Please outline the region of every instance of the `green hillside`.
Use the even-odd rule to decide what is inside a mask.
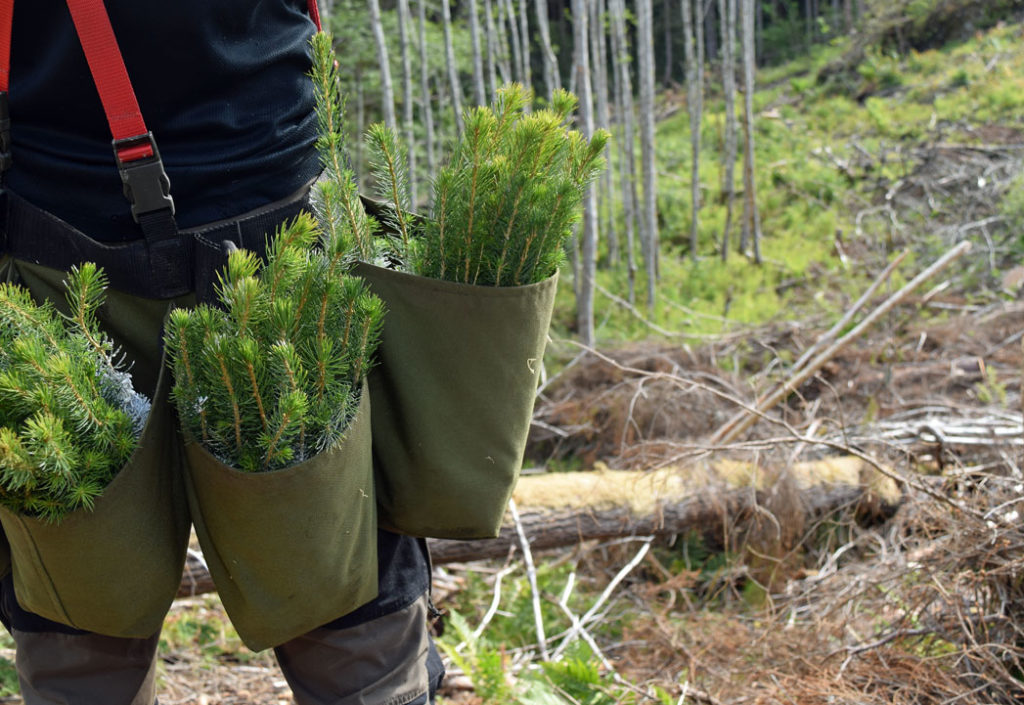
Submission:
[[[992,28],[921,50],[882,43],[866,47],[849,38],[815,48],[808,57],[759,71],[756,97],[756,179],[763,234],[763,266],[734,251],[724,263],[717,254],[725,217],[720,159],[724,119],[719,79],[708,73],[709,88],[701,136],[700,252],[693,263],[689,250],[691,152],[685,98],[669,92],[662,97],[656,136],[659,165],[658,206],[662,246],[660,300],[655,312],[641,309],[648,322],[608,297],[598,295],[598,339],[604,343],[673,333],[685,339],[779,318],[828,317],[841,312],[896,253],[908,247],[912,253],[901,269],[905,279],[963,238],[974,242],[973,254],[956,266],[947,293],[971,298],[1001,296],[1001,274],[1018,261],[1024,242],[1014,231],[1024,216],[1024,198],[1017,178],[1024,141],[1024,28],[1017,22],[1000,22]],[[625,299],[628,289],[626,272],[601,268],[599,285]],[[567,329],[571,322],[571,290],[563,285],[561,324]],[[742,189],[740,163],[736,164],[736,189]],[[737,199],[734,228],[742,205]]]

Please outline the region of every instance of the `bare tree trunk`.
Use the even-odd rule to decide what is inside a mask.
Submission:
[[[474,94],[476,105],[487,105],[487,97],[485,87],[484,70],[481,49],[481,31],[477,4],[477,0],[469,0],[469,11],[472,47]]]
[[[457,132],[461,134],[464,128],[462,113],[462,99],[452,38],[450,4],[449,0],[441,0],[443,29],[446,54],[446,59],[452,104]]]
[[[409,5],[409,0],[398,0],[398,21],[402,67],[403,99],[403,123],[407,148],[409,202],[415,210],[417,200],[416,173],[413,91],[413,81],[409,43],[409,25],[411,21]]]
[[[743,60],[745,116],[744,121],[744,141],[745,145],[744,164],[744,207],[743,244],[752,242],[754,258],[758,265],[762,263],[760,248],[760,219],[756,198],[756,183],[755,179],[753,94],[755,87],[755,78],[754,74],[755,60],[753,8],[755,0],[740,0],[741,13]]]
[[[437,171],[437,166],[434,148],[435,139],[432,102],[429,80],[428,53],[426,45],[425,16],[425,0],[417,0],[420,71],[421,105],[421,115],[424,123],[427,160],[429,181],[433,181]]]
[[[547,15],[548,11],[547,0],[535,0],[535,5],[538,27],[541,43],[541,50],[543,61],[543,72],[548,101],[550,101],[556,89],[560,88],[559,65],[551,44],[550,29]]]
[[[397,130],[397,122],[395,113],[393,92],[388,51],[381,20],[380,6],[378,0],[367,0],[370,16],[371,26],[376,45],[380,72],[382,113],[385,124],[393,130]]]
[[[726,206],[726,215],[721,238],[721,256],[723,261],[727,260],[735,196],[735,178],[734,171],[737,152],[737,124],[735,106],[736,96],[735,73],[735,44],[736,0],[718,0],[721,19],[721,27],[723,90],[726,114],[723,161],[723,179],[722,186],[725,194]]]
[[[515,10],[513,4],[513,0],[504,0],[504,6],[507,23],[507,42],[511,50],[514,71],[516,80],[526,86],[524,75],[524,68],[518,27]]]
[[[488,96],[492,101],[495,97],[498,84],[497,77],[497,71],[502,55],[501,45],[497,36],[495,26],[491,0],[484,0],[485,19],[487,43],[487,64]],[[503,81],[507,81],[507,70],[502,66],[502,75]]]
[[[624,0],[610,0],[610,13],[614,58],[613,64],[616,80],[616,113],[622,128],[617,144],[619,152],[620,182],[622,191],[624,224],[626,237],[626,255],[628,272],[629,302],[635,305],[636,287],[635,237],[638,206],[636,183],[634,110],[630,69],[630,51],[625,26]],[[646,252],[644,243],[641,249]]]
[[[671,10],[671,0],[664,0],[663,5],[663,26],[664,60],[662,86],[667,89],[671,84],[673,68],[673,53],[672,55],[674,33],[672,20],[673,14]]]
[[[532,91],[533,85],[531,59],[530,39],[527,0],[519,0],[519,30],[521,45],[521,53],[523,64],[523,85]]]
[[[698,254],[699,243],[698,239],[700,200],[701,200],[699,167],[700,163],[700,137],[703,103],[702,99],[703,79],[703,18],[699,8],[704,0],[698,0],[696,9],[692,0],[682,0],[682,7],[684,42],[686,66],[687,105],[690,121],[691,145],[692,158],[691,167],[691,210],[690,241],[691,259],[696,262]],[[696,19],[693,13],[697,10]]]
[[[653,44],[652,0],[637,0],[637,37],[640,127],[644,197],[642,219],[647,246],[645,267],[647,271],[647,306],[653,310],[656,300],[656,283],[658,276],[658,247],[659,243],[656,204],[655,122],[654,118],[655,106]]]
[[[318,7],[322,24],[325,30],[329,31],[330,22],[329,21],[333,13],[334,0],[318,0]]]
[[[498,71],[502,77],[502,83],[507,83],[512,80],[512,71],[509,65],[508,53],[504,42],[505,12],[502,0],[498,0],[498,26],[495,25],[495,14],[490,5],[490,0],[483,0],[483,10],[486,15],[487,23],[487,41],[491,43],[489,51],[494,50],[492,70],[497,66]],[[490,87],[490,97],[494,98],[498,88],[497,77],[492,73],[488,78],[493,81]],[[498,27],[503,27],[502,35],[498,34]]]
[[[610,125],[610,112],[608,90],[607,61],[607,50],[605,29],[606,5],[605,0],[589,0],[592,13],[589,19],[590,25],[593,85],[597,109],[596,126],[607,129]],[[606,169],[597,183],[597,206],[600,216],[599,220],[604,230],[608,249],[608,262],[613,265],[617,264],[619,259],[619,246],[617,234],[613,222],[611,169]],[[604,156],[608,158],[608,149]]]
[[[588,346],[593,346],[595,341],[594,324],[594,301],[596,266],[596,255],[598,234],[597,229],[598,223],[594,191],[592,187],[587,189],[583,203],[582,238],[579,291],[577,306],[578,331],[581,341]],[[579,93],[579,127],[584,136],[588,139],[594,134],[593,101],[591,93],[588,42],[588,0],[573,0],[572,7],[574,34],[574,65]]]

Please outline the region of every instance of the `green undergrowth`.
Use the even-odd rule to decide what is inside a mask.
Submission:
[[[755,104],[756,184],[762,227],[762,264],[737,251],[742,213],[742,152],[736,161],[734,206],[728,258],[723,262],[719,251],[726,215],[721,158],[725,117],[719,82],[712,67],[708,72],[708,90],[701,132],[701,202],[696,259],[690,251],[691,198],[690,193],[691,145],[685,103],[657,125],[660,274],[655,307],[648,307],[642,257],[638,246],[634,256],[637,270],[632,297],[624,255],[613,265],[602,235],[595,312],[599,345],[655,337],[696,340],[752,324],[805,317],[837,318],[896,254],[909,245],[915,255],[903,263],[895,280],[906,281],[954,243],[934,239],[928,219],[958,213],[955,192],[932,202],[936,212],[900,214],[904,226],[896,233],[880,217],[858,219],[858,214],[881,204],[887,187],[914,173],[913,150],[937,144],[983,145],[997,128],[1005,135],[1024,128],[1024,45],[1019,24],[1005,24],[934,50],[901,52],[870,48],[844,82],[823,78],[825,67],[848,48],[842,40],[790,63],[766,69],[759,77]],[[562,334],[571,335],[575,330],[572,276],[562,276],[554,324]],[[968,257],[948,272],[956,290],[976,289]],[[622,213],[616,195],[614,218],[622,238]],[[1016,242],[1012,255],[1022,254],[1024,243]]]

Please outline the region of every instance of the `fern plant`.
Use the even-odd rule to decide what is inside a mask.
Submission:
[[[359,400],[360,389],[379,337],[384,311],[380,300],[366,292],[360,279],[347,275],[350,242],[327,229],[321,229],[310,215],[302,215],[281,227],[269,244],[265,266],[254,253],[239,249],[231,253],[217,291],[220,306],[201,305],[194,309],[175,309],[170,316],[166,333],[167,348],[175,373],[174,395],[186,433],[226,464],[247,471],[272,471],[305,460],[339,442]]]
[[[116,362],[113,344],[99,329],[95,314],[105,299],[106,279],[102,271],[90,262],[70,272],[67,282],[68,315],[59,315],[51,302],[36,304],[27,290],[12,284],[0,284],[0,504],[19,514],[58,522],[75,509],[92,509],[96,499],[130,458],[149,412],[149,401],[132,389],[130,377]]]
[[[477,285],[516,286],[540,281],[554,274],[564,259],[564,246],[579,218],[584,191],[606,166],[602,156],[611,133],[598,129],[589,140],[566,125],[577,104],[576,97],[563,89],[555,93],[548,109],[525,112],[533,95],[518,82],[501,87],[493,105],[471,108],[464,113],[465,129],[453,146],[451,156],[434,181],[429,215],[416,224],[415,237],[410,236],[411,228],[405,193],[404,149],[393,131],[378,123],[370,127],[366,136],[379,192],[393,206],[394,222],[387,224],[395,232],[394,249],[409,271],[424,276]]]

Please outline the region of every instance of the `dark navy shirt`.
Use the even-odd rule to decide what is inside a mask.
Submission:
[[[307,0],[106,0],[105,4],[147,127],[154,133],[169,176],[180,228],[234,216],[291,194],[314,177],[320,168],[315,151],[316,123],[310,73],[309,40],[315,28],[307,12]],[[11,59],[10,98],[14,165],[6,176],[8,188],[31,202],[59,216],[97,240],[121,240],[139,237],[115,166],[109,129],[65,0],[27,0],[15,4]]]

